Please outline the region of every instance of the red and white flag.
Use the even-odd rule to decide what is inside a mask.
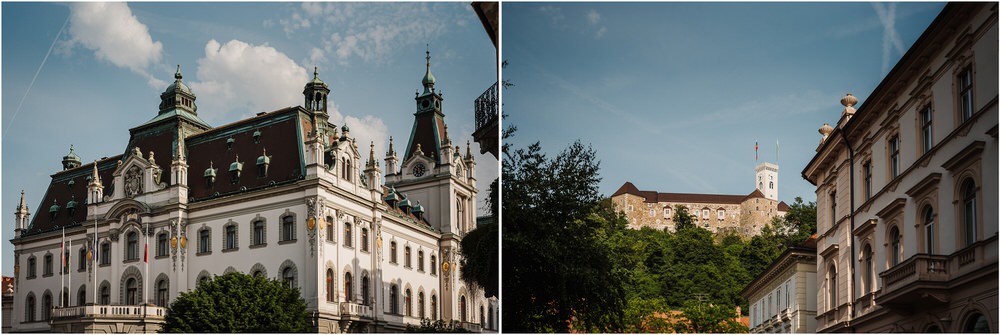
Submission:
[[[144,255],[144,262],[147,263],[148,263],[148,243],[145,244]]]

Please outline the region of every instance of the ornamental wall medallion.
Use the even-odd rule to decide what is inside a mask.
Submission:
[[[125,190],[127,198],[133,198],[138,195],[142,193],[142,171],[137,166],[133,166],[126,172],[125,179]]]

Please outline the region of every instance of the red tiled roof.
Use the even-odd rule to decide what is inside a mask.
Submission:
[[[790,211],[790,206],[788,205],[783,201],[782,201],[778,203],[777,207],[777,211],[783,212],[787,212]]]

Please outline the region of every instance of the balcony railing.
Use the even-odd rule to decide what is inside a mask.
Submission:
[[[991,252],[996,253],[996,236],[976,243],[950,255],[938,255],[918,254],[880,274],[884,285],[879,295],[875,297],[875,302],[880,305],[896,309],[911,309],[915,304],[942,303],[947,299],[946,291],[950,281],[987,266],[996,261],[987,259]]]
[[[478,130],[495,121],[499,115],[498,110],[498,83],[495,83],[475,100],[475,115],[476,129]]]
[[[372,307],[360,304],[346,302],[340,303],[340,309],[341,315],[357,316],[363,318],[372,318]]]
[[[166,311],[165,307],[151,306],[121,305],[87,305],[85,306],[63,307],[54,307],[52,310],[52,318],[63,318],[95,317],[100,318],[133,318],[140,319],[144,317],[157,318],[161,318],[165,317]]]
[[[476,128],[472,135],[474,139],[480,146],[480,153],[484,155],[487,151],[496,157],[499,155],[499,113],[498,84],[495,83],[474,101],[475,112],[475,122]]]

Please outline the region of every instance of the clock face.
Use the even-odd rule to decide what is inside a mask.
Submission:
[[[418,164],[414,166],[412,170],[412,174],[416,177],[422,177],[426,172],[426,167],[422,164]]]

